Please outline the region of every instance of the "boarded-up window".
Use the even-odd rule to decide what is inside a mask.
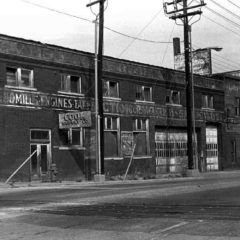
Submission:
[[[149,123],[148,119],[138,118],[137,118],[133,120],[133,132],[135,148],[134,155],[139,156],[145,156],[149,154]]]
[[[118,117],[110,116],[106,116],[104,119],[104,151],[105,157],[115,157],[119,156],[120,148],[119,138],[120,128],[119,118]]]

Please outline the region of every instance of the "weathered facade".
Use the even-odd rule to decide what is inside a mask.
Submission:
[[[215,76],[222,80],[224,83],[225,101],[224,99],[225,105],[225,124],[223,130],[223,138],[224,144],[223,159],[224,157],[223,168],[226,169],[240,169],[240,147],[239,149],[240,141],[240,76],[239,71],[234,71],[232,72],[222,73]]]
[[[32,154],[30,160],[16,177],[20,179],[33,179],[40,178],[49,180],[53,169],[57,168],[58,178],[63,179],[79,180],[83,178],[91,180],[96,168],[95,155],[94,75],[94,58],[93,54],[1,35],[0,40],[0,142],[1,146],[0,159],[0,178],[5,179],[26,159]],[[103,67],[104,120],[105,162],[105,173],[107,178],[124,174],[134,147],[134,156],[130,170],[131,174],[148,178],[171,173],[184,173],[187,166],[187,134],[186,117],[185,84],[184,73],[159,67],[123,60],[105,57]],[[222,169],[222,133],[224,118],[224,89],[222,80],[195,75],[194,79],[195,95],[196,154],[195,167],[203,171],[217,170]],[[59,114],[82,112],[91,111],[91,126],[80,128],[61,128],[59,124]]]

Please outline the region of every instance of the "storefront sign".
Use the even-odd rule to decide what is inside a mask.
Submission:
[[[62,129],[74,128],[85,127],[91,127],[91,112],[89,111],[86,111],[82,112],[76,112],[59,114],[59,128]]]
[[[186,110],[185,108],[174,107],[168,106],[168,107],[155,104],[150,105],[148,104],[138,104],[126,102],[113,102],[107,101],[109,102],[104,102],[104,113],[112,113],[131,116],[140,116],[160,118],[165,118],[181,120],[185,120],[187,119]],[[195,114],[195,118],[196,120],[200,120],[218,122],[223,120],[223,113],[215,111],[201,110],[196,110]]]
[[[17,91],[10,89],[5,89],[1,91],[0,92],[0,104],[21,106],[41,108],[49,108],[60,109],[84,111],[91,110],[92,105],[91,101],[85,98],[76,97],[59,95],[55,94],[46,94],[33,91],[29,92],[30,91]]]
[[[132,154],[133,148],[133,132],[126,131],[122,131],[121,134],[121,144],[122,154],[126,156],[130,156]]]
[[[94,112],[95,107],[93,99],[63,95],[51,94],[46,94],[33,91],[32,92],[26,91],[18,91],[11,89],[0,89],[0,104],[3,105],[17,106],[35,108],[49,108],[61,110],[74,110],[82,112],[83,111],[90,111]],[[156,104],[148,104],[134,102],[120,101],[122,102],[108,101],[104,101],[103,104],[104,114],[116,114],[128,116],[139,116],[159,118],[165,118],[181,120],[186,120],[186,108],[182,107],[167,106]],[[196,120],[211,121],[216,122],[223,121],[223,113],[218,111],[212,111],[196,109],[195,116]]]

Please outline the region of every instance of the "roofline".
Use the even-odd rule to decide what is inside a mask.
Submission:
[[[70,48],[52,44],[44,43],[39,41],[17,37],[3,34],[0,34],[0,39],[6,39],[4,40],[10,39],[14,41],[29,44],[41,46],[49,48],[62,50],[68,52],[72,52],[81,54],[88,55],[91,57],[94,57],[94,53],[89,52],[75,49]],[[172,72],[176,72],[180,74],[184,74],[184,71],[176,70],[172,68],[168,68],[160,66],[150,64],[139,62],[134,61],[125,59],[116,58],[111,56],[108,56],[104,55],[103,58],[116,61],[119,61],[136,65],[141,65],[145,67],[157,68],[160,69],[167,70]],[[215,73],[210,76],[203,75],[197,74],[193,74],[193,75],[206,78],[212,79],[219,80],[219,79],[214,78]]]

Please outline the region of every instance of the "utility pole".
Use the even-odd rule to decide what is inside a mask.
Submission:
[[[184,28],[184,44],[185,66],[185,70],[186,92],[186,97],[187,119],[187,134],[188,140],[187,144],[188,164],[188,169],[194,169],[193,150],[193,92],[193,83],[190,68],[190,59],[192,63],[192,60],[190,57],[191,49],[191,45],[189,41],[190,38],[189,35],[191,31],[191,27],[189,24],[189,16],[193,17],[193,16],[202,14],[201,7],[205,6],[204,0],[200,0],[198,4],[192,5],[197,2],[191,1],[189,5],[187,0],[175,0],[171,2],[165,2],[163,6],[166,14],[169,15],[170,19],[176,20],[179,19],[182,21]],[[193,11],[193,10],[199,7],[199,10]]]
[[[96,170],[95,181],[103,181],[105,180],[104,169],[104,125],[103,104],[102,81],[102,77],[103,55],[103,41],[104,19],[104,1],[106,0],[98,0],[87,4],[87,7],[90,7],[98,3],[99,3],[99,25],[98,44],[97,63],[95,66],[95,72],[96,70],[95,79],[95,106],[97,114],[96,115],[97,120],[96,121],[96,133],[97,137],[96,152]],[[95,45],[96,47],[96,42]]]

